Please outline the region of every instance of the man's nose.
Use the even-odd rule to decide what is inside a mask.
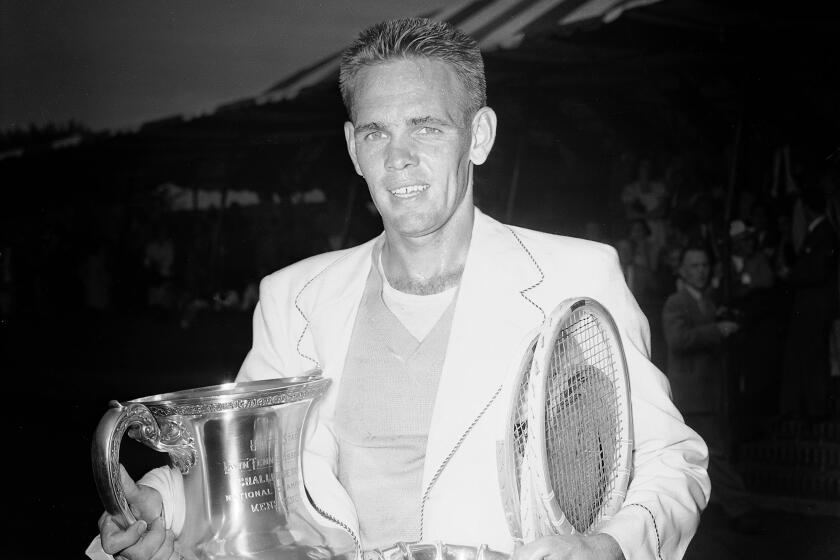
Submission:
[[[417,160],[415,150],[409,139],[399,138],[395,137],[388,144],[385,161],[386,170],[400,170],[417,164]]]

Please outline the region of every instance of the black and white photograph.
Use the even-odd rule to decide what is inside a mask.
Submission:
[[[0,0],[0,365],[6,384],[9,559],[159,560],[653,560],[840,559],[840,13],[828,2],[697,0],[174,0],[170,2]]]

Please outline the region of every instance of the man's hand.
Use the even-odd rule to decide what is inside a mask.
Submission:
[[[596,534],[587,536],[577,535],[543,537],[516,549],[510,560],[540,560],[544,559],[551,560],[624,560],[624,556],[616,541],[611,536],[604,534]]]
[[[174,535],[171,530],[166,530],[161,496],[156,490],[142,485],[137,486],[120,464],[120,475],[128,504],[137,521],[128,527],[124,527],[124,521],[121,515],[114,516],[104,512],[99,520],[100,537],[103,550],[118,559],[133,560],[169,560],[174,554]]]
[[[739,324],[732,321],[725,320],[723,321],[718,321],[716,324],[719,332],[723,338],[727,338],[738,331],[740,327]]]

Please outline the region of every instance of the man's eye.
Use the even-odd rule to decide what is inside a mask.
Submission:
[[[374,131],[367,133],[364,137],[365,140],[378,140],[384,137],[384,133],[381,131]]]
[[[427,135],[441,134],[440,133],[442,132],[439,129],[427,126],[423,126],[425,127],[421,127],[418,131],[418,134]]]

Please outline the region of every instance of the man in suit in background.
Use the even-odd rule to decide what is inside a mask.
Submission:
[[[780,413],[790,416],[808,416],[819,418],[826,416],[829,410],[829,356],[828,339],[832,320],[836,317],[838,284],[837,275],[837,235],[826,216],[826,198],[823,192],[815,188],[803,189],[800,199],[808,227],[802,245],[795,258],[788,280],[792,293],[792,304],[781,384]]]
[[[712,502],[720,505],[737,530],[744,532],[756,532],[761,528],[747,499],[743,480],[732,464],[730,457],[730,447],[726,400],[726,357],[724,341],[739,330],[739,324],[729,320],[718,318],[717,306],[707,291],[711,269],[709,255],[703,247],[688,247],[681,253],[677,291],[668,298],[663,309],[663,327],[668,350],[668,366],[666,372],[671,384],[674,403],[684,416],[685,422],[704,438],[709,449],[709,473],[712,483]]]

